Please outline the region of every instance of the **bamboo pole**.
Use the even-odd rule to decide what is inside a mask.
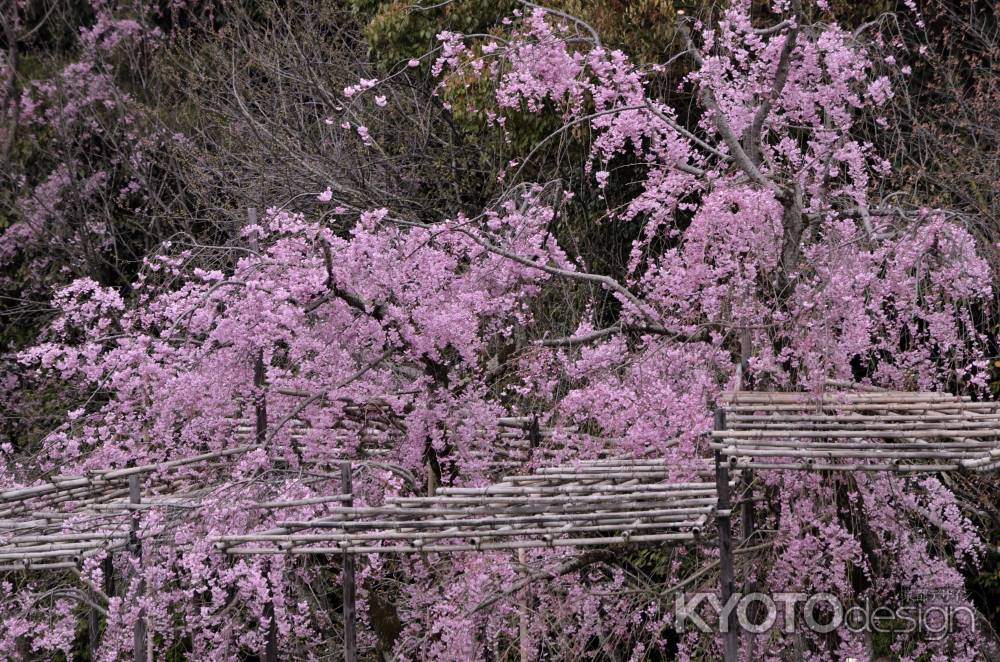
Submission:
[[[727,604],[735,589],[731,541],[728,463],[722,461],[721,451],[716,450],[715,455],[718,501],[718,510],[716,516],[719,543],[720,565],[720,594],[722,605]],[[731,610],[725,625],[720,621],[720,629],[723,633],[725,662],[737,662],[738,650],[738,634],[736,627],[735,610]],[[726,427],[726,415],[724,410],[716,409],[714,426],[716,431],[723,431]]]
[[[145,610],[140,607],[133,629],[133,655],[135,662],[146,662],[146,633]],[[138,537],[138,525],[137,514],[133,514],[131,519],[130,536],[130,551],[135,558],[141,575],[142,569],[142,555],[141,546]],[[141,491],[138,473],[129,476],[129,495],[130,503],[138,505],[141,501]],[[142,599],[145,589],[145,581],[140,577],[137,590],[137,599]]]
[[[667,469],[655,469],[638,468],[613,471],[588,471],[584,470],[573,472],[550,473],[535,475],[522,475],[506,476],[503,482],[528,484],[541,483],[563,483],[571,481],[611,481],[644,480],[648,482],[667,479],[675,473]],[[441,488],[443,494],[456,493],[451,491],[457,488]]]
[[[61,550],[66,551],[73,554],[80,550],[96,549],[104,546],[100,543],[90,542],[64,542],[60,543],[46,543],[34,545],[12,546],[0,547],[0,553],[6,554],[27,553]]]
[[[558,485],[516,486],[496,485],[479,488],[439,488],[438,494],[451,497],[477,496],[481,495],[491,497],[495,495],[501,497],[523,495],[569,495],[599,493],[608,494],[615,493],[628,494],[637,492],[637,485],[594,485],[564,484]],[[707,483],[667,483],[659,482],[644,484],[640,491],[651,490],[679,496],[699,496],[713,491],[714,486]]]
[[[78,488],[86,487],[92,484],[128,478],[146,473],[161,472],[170,469],[247,452],[256,449],[258,445],[248,445],[157,463],[151,463],[135,467],[113,470],[105,470],[92,476],[86,476],[63,480],[57,483],[46,483],[34,486],[9,490],[0,493],[0,502],[4,502],[23,499]]]
[[[547,513],[524,515],[510,515],[500,514],[487,517],[470,517],[465,511],[455,511],[455,518],[378,520],[358,521],[345,520],[329,521],[292,521],[280,522],[286,529],[340,529],[344,530],[390,528],[434,529],[461,523],[466,526],[506,526],[552,522],[582,521],[595,522],[610,520],[630,520],[669,521],[675,519],[683,519],[710,510],[710,504],[698,507],[648,510],[629,510],[597,511],[591,510],[572,512]],[[240,536],[220,536],[217,540],[228,541]],[[286,533],[262,533],[253,535],[289,535]],[[441,514],[438,510],[428,511],[435,515]],[[412,514],[409,509],[402,514]]]
[[[560,495],[544,497],[536,495],[514,496],[468,496],[416,498],[406,497],[392,499],[390,503],[403,505],[410,504],[418,505],[426,500],[441,503],[479,505],[519,504],[523,505],[542,504],[576,504],[620,501],[625,497],[621,494],[610,493],[606,494]],[[710,492],[687,495],[679,495],[666,490],[652,490],[628,493],[628,497],[634,501],[661,501],[670,498],[687,503],[714,502],[714,495]],[[702,499],[693,498],[704,494]]]
[[[343,582],[344,651],[345,662],[357,662],[355,599],[355,567],[353,554],[344,548],[342,574]],[[341,465],[342,492],[349,495],[353,493],[351,463],[346,462]],[[353,499],[349,499],[345,504],[349,507],[353,506]]]
[[[37,563],[30,561],[22,561],[22,562],[11,564],[0,565],[0,571],[19,571],[42,570],[63,570],[77,567],[76,563],[72,561],[66,561],[46,563],[45,562]]]
[[[736,467],[743,469],[791,470],[855,472],[859,471],[870,472],[890,472],[911,473],[953,471],[961,470],[962,466],[954,463],[946,464],[897,464],[873,463],[869,464],[859,463],[846,463],[842,464],[824,463],[812,461],[795,463],[791,462],[753,462],[746,460],[737,460]]]
[[[957,396],[949,393],[930,391],[891,391],[869,392],[847,392],[837,391],[816,393],[801,391],[731,391],[721,394],[720,399],[729,404],[754,403],[765,403],[763,404],[791,402],[814,403],[824,401],[863,402],[894,402],[905,401],[928,402],[951,401],[964,402],[972,401],[969,396]]]
[[[263,350],[259,349],[254,364],[255,411],[254,431],[254,439],[259,446],[263,447],[267,439],[267,427],[268,423],[266,393],[266,373],[263,358]],[[264,616],[268,623],[268,627],[265,640],[264,662],[278,662],[278,636],[273,594],[265,604]],[[268,577],[268,582],[272,594],[275,588]],[[270,563],[266,566],[270,569]]]
[[[4,552],[0,552],[0,560],[22,560],[39,559],[70,558],[74,559],[73,566],[77,562],[95,555],[105,550],[116,549],[120,547],[112,545],[110,546],[101,546],[89,547],[85,549],[63,548],[33,551]]]
[[[963,467],[968,468],[977,468],[996,463],[1000,457],[1000,449],[991,449],[989,452],[981,456],[964,460],[962,462]]]
[[[997,430],[998,419],[991,419],[984,421],[962,421],[958,420],[942,421],[881,421],[873,418],[862,426],[851,422],[823,421],[784,423],[757,422],[746,424],[733,425],[732,430],[745,431],[759,431],[763,432],[784,430],[795,431],[856,430],[860,428],[869,430],[930,431],[941,429],[940,423],[947,423],[948,429],[961,430]]]
[[[924,402],[915,401],[897,402],[836,402],[830,401],[810,403],[806,401],[798,402],[789,401],[775,404],[754,404],[744,403],[730,404],[726,406],[727,411],[738,412],[782,411],[795,412],[810,410],[819,412],[826,411],[874,411],[878,410],[891,411],[912,411],[945,410],[950,411],[997,410],[997,403],[976,401],[942,402],[935,403],[930,401]]]
[[[408,532],[389,530],[362,534],[334,533],[273,535],[266,534],[227,536],[218,540],[225,543],[269,542],[290,547],[300,544],[320,542],[346,542],[351,544],[378,541],[456,539],[464,538],[476,540],[557,533],[567,533],[609,531],[618,531],[686,529],[699,529],[703,522],[701,518],[687,518],[671,521],[640,522],[632,518],[623,518],[618,523],[595,524],[578,524],[574,522],[560,522],[558,527],[537,527],[482,529],[470,529],[459,526],[437,530],[417,530]]]
[[[860,441],[847,440],[827,441],[815,438],[805,439],[784,438],[766,439],[738,439],[722,438],[708,442],[711,448],[746,447],[807,449],[811,448],[836,450],[841,449],[876,450],[881,448],[911,450],[947,449],[956,449],[972,451],[988,451],[1000,447],[1000,443],[989,441],[933,441],[915,440],[889,441],[876,439]]]
[[[806,449],[784,448],[749,448],[742,446],[728,446],[720,449],[725,457],[797,457],[821,459],[846,458],[875,459],[954,459],[975,458],[979,456],[974,454],[933,449],[925,451],[909,450],[897,450],[890,448],[870,449],[847,449],[843,450],[810,448]]]
[[[858,428],[856,429],[821,430],[729,430],[713,432],[712,438],[740,439],[771,438],[876,438],[884,439],[905,438],[942,438],[955,437],[959,438],[986,437],[1000,437],[1000,429],[943,429],[899,430],[893,429],[877,430]]]
[[[469,543],[422,545],[418,544],[404,545],[369,546],[361,545],[345,545],[333,547],[294,547],[284,550],[273,547],[232,547],[225,550],[227,554],[240,555],[273,555],[278,554],[311,555],[411,553],[443,553],[472,552],[543,548],[598,546],[621,544],[656,542],[674,542],[695,540],[696,536],[690,532],[628,536],[624,535],[587,538],[574,538],[558,539],[551,537],[536,539],[482,543],[478,545]]]
[[[802,414],[776,413],[750,414],[728,413],[727,420],[731,429],[739,429],[745,425],[760,422],[800,423],[819,422],[831,422],[847,423],[863,421],[905,422],[916,421],[968,421],[976,423],[983,422],[1000,421],[1000,414],[981,414],[974,412],[966,412],[958,414],[947,414],[927,412],[898,413],[888,412],[877,414],[828,414],[822,413]]]
[[[94,531],[92,532],[66,533],[43,535],[33,535],[15,536],[8,539],[5,545],[20,544],[31,544],[64,542],[71,542],[83,540],[115,540],[127,538],[127,534],[122,532],[106,531]]]
[[[338,494],[321,497],[314,497],[282,501],[260,502],[253,502],[246,505],[247,508],[258,509],[280,509],[323,504],[333,502],[345,503],[351,500],[351,495],[343,494]]]
[[[741,500],[741,514],[742,542],[744,547],[748,546],[754,534],[755,523],[754,500],[752,492],[753,482],[753,473],[748,471],[745,476],[745,492]],[[757,592],[757,585],[755,581],[744,579],[743,586],[743,595],[749,595]],[[749,617],[751,622],[757,623],[760,613],[759,604],[755,602],[750,605]],[[753,659],[755,642],[751,635],[748,639],[747,651],[749,659]]]

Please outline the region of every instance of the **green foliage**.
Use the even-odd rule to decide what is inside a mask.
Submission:
[[[424,55],[436,47],[436,35],[443,30],[470,34],[485,34],[494,30],[499,21],[517,8],[528,9],[514,0],[458,0],[446,3],[399,0],[350,0],[350,7],[365,21],[364,35],[370,47],[373,59],[386,69],[396,66],[412,57]],[[546,7],[578,17],[593,26],[607,46],[624,50],[636,61],[645,63],[660,60],[671,43],[677,14],[674,0],[609,0],[605,2],[594,2],[590,0],[557,0],[544,3]]]
[[[458,0],[448,3],[428,2],[413,2],[409,0],[349,0],[350,7],[365,20],[364,35],[369,45],[372,58],[378,64],[387,69],[400,64],[412,57],[418,57],[436,48],[436,35],[442,31],[454,31],[466,33],[485,33],[518,4],[512,0]]]

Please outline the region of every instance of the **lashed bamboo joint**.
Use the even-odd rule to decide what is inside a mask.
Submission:
[[[988,471],[1000,468],[1000,411],[996,402],[978,402],[951,394],[890,391],[827,391],[820,394],[744,392],[729,393],[724,400],[727,429],[713,432],[711,446],[718,449],[731,467],[741,469],[922,472],[959,471]]]

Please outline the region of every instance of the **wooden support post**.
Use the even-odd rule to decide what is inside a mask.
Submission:
[[[135,662],[146,662],[147,658],[146,614],[144,609],[140,609],[133,628],[133,656]],[[131,513],[132,519],[130,525],[130,551],[135,558],[140,572],[142,568],[142,554],[141,545],[138,538],[138,509]],[[141,504],[141,489],[138,475],[130,475],[129,480],[129,504]],[[144,579],[140,578],[137,593],[137,598],[141,598],[145,591]]]
[[[114,597],[115,593],[114,568],[112,555],[108,552],[102,562],[103,576],[103,590],[105,594],[110,597]]]
[[[356,617],[355,572],[354,555],[345,551],[343,555],[343,608],[344,630],[344,654],[345,662],[357,662],[356,635]],[[341,466],[342,494],[348,495],[352,494],[352,467],[350,462],[343,462]],[[347,498],[344,506],[353,507],[353,498]]]
[[[716,481],[718,500],[716,518],[718,530],[720,561],[720,595],[722,604],[726,605],[734,592],[734,576],[731,533],[731,525],[728,463],[722,456],[720,450],[715,450]],[[733,662],[737,661],[738,637],[736,617],[736,610],[732,609],[729,613],[726,630],[723,634],[724,642],[724,662]],[[726,426],[724,411],[720,408],[715,411],[715,430],[724,430]],[[720,620],[720,631],[723,624]]]
[[[257,224],[258,218],[257,207],[247,207],[247,226],[252,226]],[[250,235],[249,246],[253,249],[257,249],[257,239],[256,241],[257,234],[255,233]],[[236,232],[237,236],[239,236],[239,232]]]

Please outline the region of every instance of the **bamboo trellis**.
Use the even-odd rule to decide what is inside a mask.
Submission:
[[[382,458],[392,452],[392,441],[387,431],[382,427],[370,422],[362,427],[356,429],[338,428],[316,428],[297,418],[287,422],[284,427],[284,432],[293,444],[300,443],[310,435],[322,435],[323,443],[335,446],[338,441],[343,443],[339,445],[345,449],[354,444],[357,448],[356,455],[362,457]],[[242,444],[252,443],[257,436],[255,421],[249,418],[231,418],[226,421],[231,425],[233,439]],[[343,459],[348,459],[345,454]]]
[[[183,470],[194,465],[202,465],[247,452],[256,447],[245,445],[179,459],[125,468],[95,470],[75,475],[54,475],[36,485],[0,492],[0,570],[57,570],[77,567],[89,557],[123,548],[135,539],[131,513],[142,508],[190,503],[207,489],[183,475]],[[133,492],[140,480],[146,490],[168,493],[139,504]]]
[[[715,510],[718,499],[715,480],[702,480],[703,475],[714,475],[714,467],[705,461],[691,467],[691,482],[671,482],[670,476],[679,473],[663,461],[609,458],[543,468],[529,474],[511,475],[489,486],[469,488],[442,488],[432,497],[390,497],[383,506],[332,507],[324,516],[304,521],[279,521],[275,528],[250,534],[217,537],[216,546],[229,554],[440,553],[643,543],[686,542],[699,537]]]
[[[951,471],[989,471],[1000,468],[1000,409],[996,402],[978,402],[948,394],[889,391],[866,392],[784,393],[741,392],[727,394],[724,401],[725,427],[713,431],[711,444],[733,468],[791,470],[934,472]]]
[[[721,593],[724,603],[735,590],[732,561],[730,488],[747,486],[755,470],[888,471],[895,472],[990,471],[1000,469],[1000,406],[945,394],[856,389],[818,394],[739,392],[724,395],[710,442],[716,460],[697,460],[685,467],[670,466],[665,460],[612,457],[546,466],[527,473],[509,475],[485,487],[441,487],[433,495],[392,497],[379,506],[353,504],[350,463],[342,465],[340,492],[307,498],[252,502],[248,507],[271,511],[322,504],[324,512],[311,518],[277,520],[271,529],[216,538],[216,547],[230,555],[342,555],[346,597],[354,586],[350,574],[356,554],[469,552],[634,544],[693,544],[713,519],[719,535]],[[227,482],[208,486],[194,480],[188,468],[231,458],[266,446],[267,417],[263,399],[257,405],[257,419],[231,418],[234,447],[186,458],[127,468],[93,470],[79,475],[54,475],[35,485],[0,492],[0,571],[78,569],[88,557],[124,549],[139,554],[136,511],[153,508],[193,510]],[[577,430],[540,426],[535,418],[514,417],[500,420],[502,430],[493,444],[481,449],[490,468],[499,471],[563,455],[562,441]],[[294,444],[312,435],[330,439],[351,435],[358,457],[380,459],[393,452],[390,429],[359,410],[351,421],[358,429],[318,430],[293,417],[281,422]],[[751,535],[754,520],[752,498],[737,498],[745,538]],[[734,625],[725,636],[725,660],[735,660],[739,636]],[[345,628],[353,625],[353,601],[345,601]],[[267,659],[276,659],[276,633],[270,632]],[[345,629],[345,655],[352,660],[355,644]],[[145,636],[136,625],[136,660]]]
[[[752,480],[753,470],[805,470],[851,472],[897,472],[990,471],[1000,468],[1000,413],[997,402],[978,402],[944,393],[888,391],[833,382],[821,394],[735,391],[722,396],[710,445],[714,449],[721,485],[726,484],[730,470],[743,472],[745,481]],[[718,522],[720,559],[720,599],[725,604],[735,592],[728,494],[720,488]],[[723,636],[725,662],[737,662],[740,631],[731,612]],[[752,500],[743,500],[742,517],[744,539],[752,535],[754,522]],[[846,386],[850,391],[835,390]]]
[[[124,549],[135,536],[131,533],[132,512],[154,508],[181,510],[197,509],[204,499],[225,484],[207,485],[184,474],[184,470],[200,464],[199,471],[203,476],[205,465],[239,456],[265,446],[259,440],[255,420],[244,418],[230,418],[231,437],[237,446],[189,457],[125,468],[96,469],[77,474],[58,474],[50,476],[32,486],[0,491],[0,571],[78,569],[87,558]],[[519,449],[532,450],[528,442],[520,443],[507,437],[531,426],[530,418],[502,420],[506,436],[496,444],[512,445],[516,452],[490,468],[504,467],[527,460],[530,456]],[[360,431],[357,451],[360,458],[383,459],[391,450],[388,436],[374,427]],[[247,503],[250,508],[272,510],[324,503],[346,502],[351,495],[332,494],[306,499]],[[317,430],[297,418],[286,421],[287,433],[295,440],[303,440],[307,434],[322,434],[325,439],[351,432],[337,429]],[[141,503],[130,502],[130,481],[139,479],[143,494]],[[542,437],[551,437],[550,428],[541,431]]]

